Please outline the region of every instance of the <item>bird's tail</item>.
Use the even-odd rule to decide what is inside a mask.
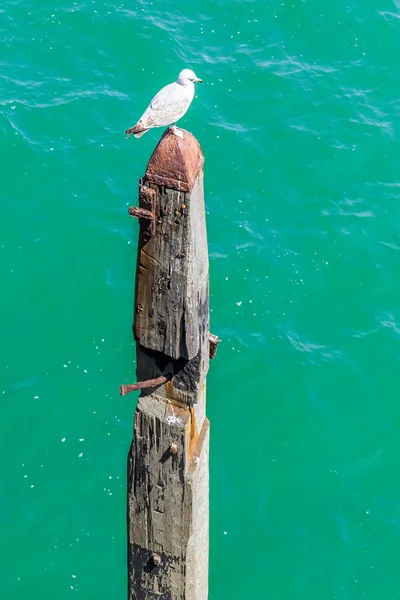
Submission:
[[[148,130],[149,129],[143,129],[140,125],[136,124],[136,125],[126,130],[125,133],[128,136],[132,134],[137,138],[138,138],[145,134]]]

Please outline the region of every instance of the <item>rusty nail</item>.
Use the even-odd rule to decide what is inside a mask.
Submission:
[[[219,342],[220,341],[218,337],[210,333],[209,334],[209,355],[210,359],[214,359],[216,355],[217,349]]]
[[[168,379],[164,376],[160,376],[160,377],[153,379],[135,383],[136,384],[120,385],[120,393],[122,397],[134,391],[151,388],[152,387],[156,387],[163,384],[167,382]]]
[[[133,217],[141,219],[145,219],[150,221],[154,221],[155,219],[155,215],[151,211],[138,207],[132,206],[128,208],[128,213]]]
[[[153,553],[151,558],[154,565],[155,566],[159,566],[161,563],[161,556],[157,553]]]
[[[177,454],[178,450],[178,448],[177,444],[173,443],[172,442],[169,446],[169,450],[171,454]]]

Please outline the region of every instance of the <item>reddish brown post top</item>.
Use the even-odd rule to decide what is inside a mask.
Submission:
[[[147,183],[161,185],[180,191],[187,192],[191,191],[198,176],[203,166],[204,160],[199,143],[191,133],[183,130],[177,130],[184,135],[180,137],[168,129],[159,142],[151,157],[146,170],[145,179]]]

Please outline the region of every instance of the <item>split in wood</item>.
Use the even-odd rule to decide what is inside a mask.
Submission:
[[[155,387],[166,383],[168,379],[164,376],[160,376],[160,377],[141,382],[138,382],[134,384],[122,385],[120,387],[120,396],[124,396],[134,391]]]
[[[220,341],[218,337],[210,333],[209,334],[209,358],[213,360],[216,356],[217,349],[219,342]]]

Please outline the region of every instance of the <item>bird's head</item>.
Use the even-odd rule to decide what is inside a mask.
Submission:
[[[202,80],[196,76],[194,72],[189,69],[185,69],[180,72],[178,79],[178,83],[183,86],[188,85],[191,83],[198,82],[202,82]]]

